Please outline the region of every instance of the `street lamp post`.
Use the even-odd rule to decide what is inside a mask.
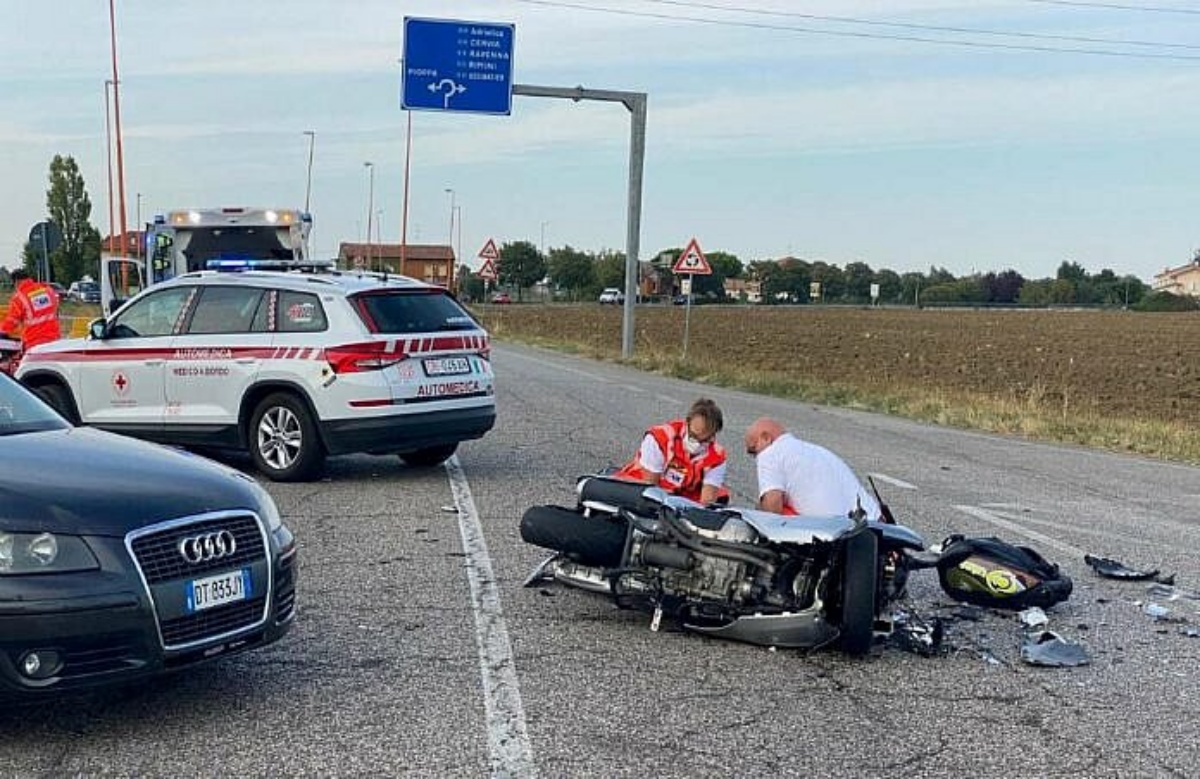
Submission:
[[[448,289],[453,290],[453,286],[454,268],[457,261],[457,256],[454,250],[454,238],[455,218],[456,204],[455,206],[456,194],[454,188],[445,188],[444,191],[450,195],[450,222],[448,238],[448,244],[451,250],[452,257],[448,271],[447,284]]]
[[[385,268],[385,264],[383,256],[382,221],[383,215],[383,209],[376,210],[376,241],[377,247],[376,254],[378,265],[378,271],[383,272]]]
[[[142,252],[142,237],[140,232],[141,228],[141,211],[142,193],[136,192],[136,199],[135,222],[135,228],[134,233],[137,241],[137,245],[135,249],[135,257],[141,260]]]
[[[366,268],[371,268],[371,248],[373,237],[372,229],[373,225],[374,204],[373,200],[374,180],[374,166],[372,162],[368,161],[363,164],[368,169],[369,177],[369,194],[367,214],[367,227],[366,231],[367,247]]]
[[[545,255],[545,236],[546,228],[550,222],[547,221],[541,221],[540,240],[540,251],[544,258]]]
[[[312,171],[315,141],[315,131],[307,130],[303,132],[309,139],[307,167],[305,203],[304,207],[305,213],[309,213],[312,182]]]

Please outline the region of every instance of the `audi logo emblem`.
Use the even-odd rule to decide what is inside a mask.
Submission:
[[[233,555],[237,547],[236,539],[230,531],[221,530],[194,536],[186,537],[180,540],[178,546],[179,552],[186,561],[192,564],[196,564],[219,559]]]

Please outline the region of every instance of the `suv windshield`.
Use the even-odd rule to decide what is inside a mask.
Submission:
[[[476,321],[452,298],[444,292],[420,290],[415,292],[401,291],[374,292],[362,294],[354,298],[355,308],[371,332],[381,334],[405,334],[453,330],[469,330],[478,328]]]
[[[25,433],[62,429],[70,426],[65,421],[33,395],[7,376],[0,375],[0,437]]]

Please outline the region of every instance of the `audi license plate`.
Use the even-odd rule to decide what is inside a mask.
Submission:
[[[430,358],[423,361],[424,368],[428,376],[442,376],[467,374],[471,372],[471,365],[466,357],[449,357],[447,358]]]
[[[247,568],[190,581],[186,586],[186,603],[188,612],[193,613],[229,603],[245,600],[252,595],[251,570]]]

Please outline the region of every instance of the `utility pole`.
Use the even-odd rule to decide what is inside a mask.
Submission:
[[[366,161],[363,166],[368,169],[369,177],[369,194],[367,214],[367,218],[366,241],[367,245],[366,252],[366,268],[371,269],[371,249],[373,237],[372,229],[373,225],[374,202],[373,201],[374,179],[374,166],[372,162]]]
[[[113,102],[116,138],[117,172],[120,223],[122,242],[127,231],[127,213],[125,197],[125,187],[123,161],[123,148],[119,94],[119,85],[115,14],[115,0],[109,0]],[[126,266],[122,265],[123,272]]]
[[[309,213],[312,182],[312,171],[315,141],[315,131],[307,130],[303,132],[309,139],[306,182],[306,189],[304,209],[305,213]]]
[[[110,105],[110,89],[113,84],[112,80],[105,80],[105,111],[106,133],[106,154],[107,176],[109,230],[108,251],[110,256],[114,255],[115,230],[114,207],[114,189],[112,159],[112,147]]]

